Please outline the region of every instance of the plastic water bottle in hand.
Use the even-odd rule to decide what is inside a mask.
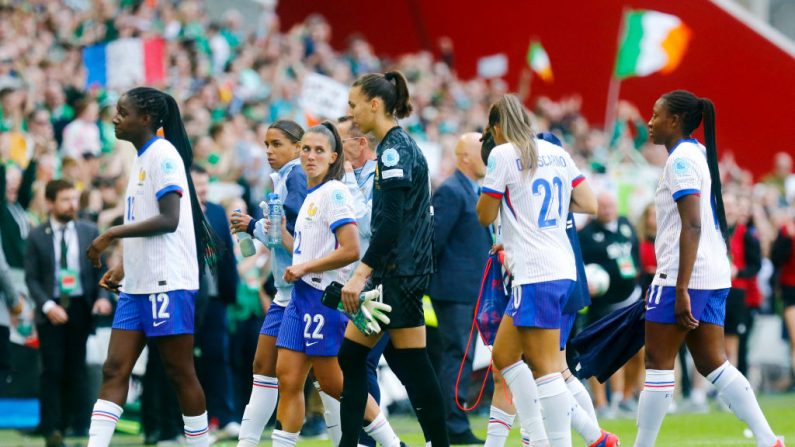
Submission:
[[[278,194],[272,192],[268,197],[268,210],[267,215],[269,222],[269,226],[267,232],[269,247],[275,247],[281,245],[282,241],[282,230],[281,225],[283,217],[283,211],[282,202]]]
[[[244,257],[248,257],[252,256],[256,253],[256,249],[252,238],[246,231],[240,232],[239,230],[236,234],[241,253]],[[240,212],[240,209],[236,209],[235,212]]]

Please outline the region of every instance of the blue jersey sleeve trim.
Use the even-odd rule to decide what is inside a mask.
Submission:
[[[159,200],[165,195],[171,192],[175,192],[179,195],[181,196],[183,195],[183,191],[181,187],[177,185],[168,185],[157,192],[156,195],[157,200]]]
[[[338,220],[330,224],[330,229],[333,233],[334,232],[340,227],[349,224],[356,224],[356,220],[351,218],[344,218],[339,220]]]
[[[483,186],[481,192],[495,198],[500,199],[504,196],[504,192],[497,191]]]
[[[681,198],[688,195],[700,195],[700,190],[696,189],[683,189],[672,194],[674,200],[677,201]]]

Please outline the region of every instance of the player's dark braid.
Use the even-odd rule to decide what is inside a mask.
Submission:
[[[674,115],[680,115],[682,122],[682,131],[684,135],[688,136],[703,122],[707,162],[711,179],[711,195],[720,230],[723,236],[724,240],[728,240],[728,229],[723,202],[716,141],[715,124],[715,111],[714,104],[708,98],[700,98],[688,91],[682,90],[676,90],[666,94],[662,97],[669,112]]]
[[[162,128],[164,136],[177,150],[184,164],[185,168],[191,204],[200,275],[204,273],[204,265],[208,266],[215,272],[219,255],[218,250],[220,246],[219,239],[206,219],[196,193],[190,172],[190,168],[193,162],[191,144],[183,124],[178,106],[174,98],[168,94],[153,88],[145,87],[138,87],[126,92],[127,97],[133,102],[139,113],[148,115],[153,118],[153,131]]]

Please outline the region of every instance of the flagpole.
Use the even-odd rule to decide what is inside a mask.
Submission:
[[[611,75],[608,91],[605,115],[605,132],[609,142],[612,138],[612,134],[616,117],[617,106],[620,96],[621,80],[615,77],[615,75]]]
[[[617,106],[620,96],[621,79],[616,78],[615,74],[622,38],[626,30],[626,20],[629,9],[626,5],[622,9],[621,20],[617,40],[614,64],[611,73],[610,81],[608,89],[605,117],[605,132],[609,142],[612,138],[612,134],[614,127]]]

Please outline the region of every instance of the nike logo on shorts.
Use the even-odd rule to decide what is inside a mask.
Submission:
[[[167,320],[163,320],[165,321],[155,322],[153,322],[153,327],[158,327],[167,322]]]
[[[305,342],[305,347],[310,347],[320,342],[307,342],[306,344]]]

